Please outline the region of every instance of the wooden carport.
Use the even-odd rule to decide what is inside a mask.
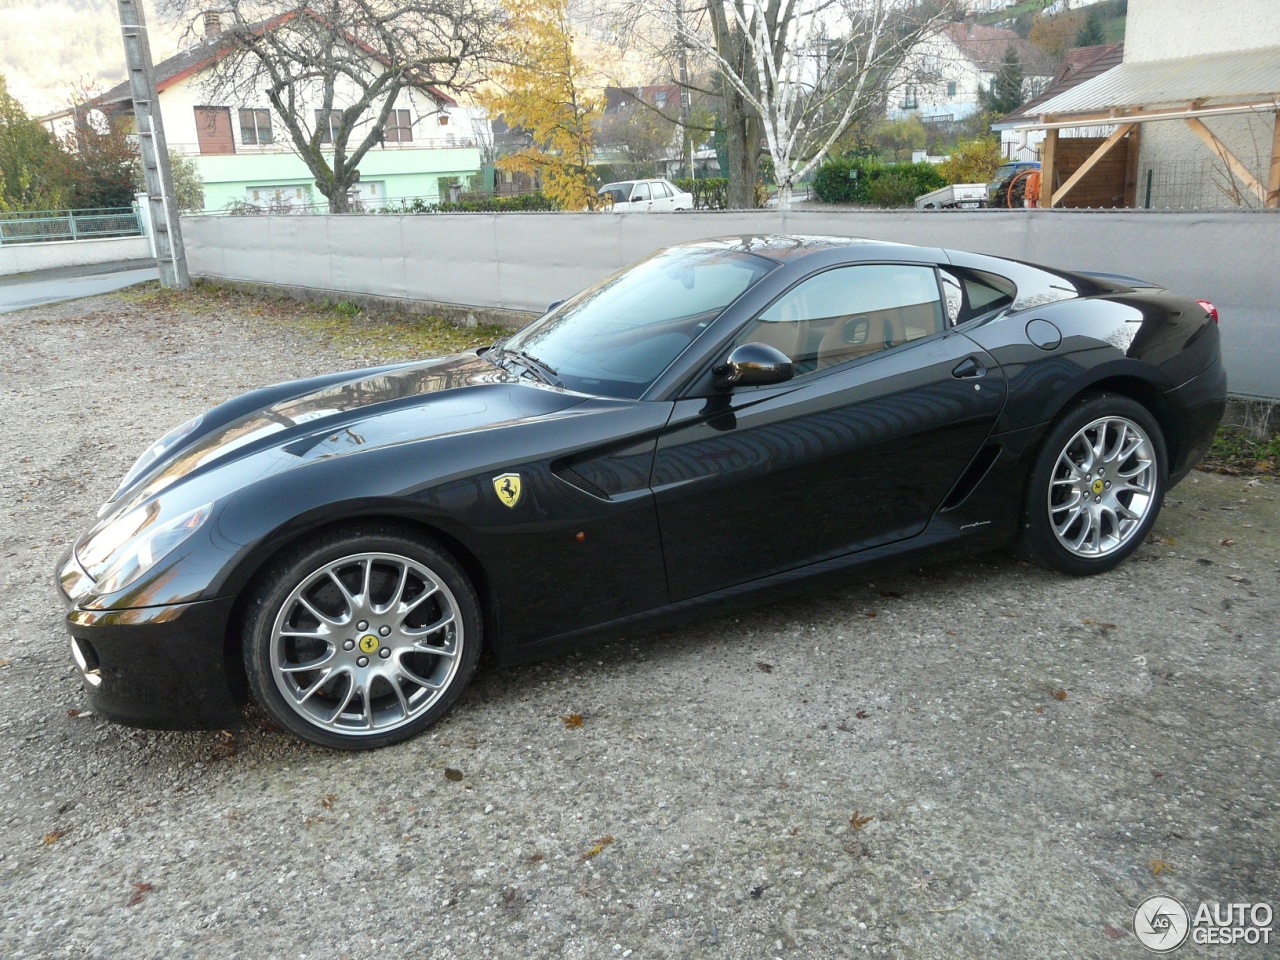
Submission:
[[[1056,207],[1121,143],[1127,141],[1135,162],[1137,136],[1143,124],[1158,122],[1183,122],[1265,208],[1280,207],[1280,46],[1175,59],[1122,64],[1039,105],[1037,119],[1018,124],[1016,129],[1046,131],[1041,164],[1042,182],[1039,207]],[[1209,118],[1248,114],[1271,116],[1272,130],[1269,170],[1264,184],[1203,121]],[[1056,178],[1060,130],[1090,127],[1116,128],[1058,185]]]

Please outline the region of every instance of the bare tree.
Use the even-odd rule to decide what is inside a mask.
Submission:
[[[726,136],[730,206],[754,206],[754,187],[760,159],[766,153],[772,159],[781,207],[788,208],[794,184],[817,166],[850,125],[879,111],[897,76],[895,69],[921,37],[953,16],[955,0],[626,0],[619,9],[617,32],[675,65],[679,52],[715,73],[710,90],[721,99],[720,120]]]
[[[779,209],[789,209],[793,186],[819,164],[850,124],[881,106],[896,68],[925,33],[936,28],[950,12],[946,3],[908,4],[893,0],[707,0],[712,29],[704,32],[687,20],[679,26],[679,36],[696,54],[716,64],[724,83],[758,124],[773,163]]]
[[[317,189],[327,198],[331,213],[349,210],[348,193],[360,177],[359,165],[370,149],[384,141],[391,112],[407,102],[418,114],[438,110],[448,91],[463,91],[480,79],[499,27],[491,4],[479,0],[224,0],[211,12],[207,0],[166,0],[165,12],[182,18],[201,13],[208,35],[211,13],[222,30],[205,41],[214,47],[216,59],[204,82],[207,94],[251,107],[264,93],[288,136],[289,144],[314,176]]]

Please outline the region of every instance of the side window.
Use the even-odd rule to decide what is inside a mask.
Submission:
[[[642,201],[648,201],[650,198],[649,184],[645,183],[639,183],[634,189],[631,198],[631,202]]]
[[[954,326],[995,310],[1002,309],[1012,304],[1016,294],[1016,286],[1008,279],[984,272],[944,266],[939,272],[945,299],[948,324]]]
[[[663,182],[655,182],[652,185],[654,199],[668,199],[672,194],[668,187]]]
[[[915,264],[866,264],[833,269],[808,278],[779,298],[743,330],[736,342],[764,342],[791,356],[798,375],[820,370],[937,333],[944,329],[944,312],[934,267]]]

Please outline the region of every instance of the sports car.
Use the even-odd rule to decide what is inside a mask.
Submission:
[[[424,730],[456,702],[486,650],[499,663],[517,663],[753,591],[1011,545],[1032,561],[1073,576],[1110,571],[1145,540],[1167,491],[1203,456],[1224,411],[1226,389],[1216,308],[1129,277],[1058,270],[972,253],[835,237],[734,237],[671,246],[594,284],[503,341],[462,355],[317,376],[240,395],[170,431],[144,452],[56,571],[74,656],[95,712],[123,723],[156,727],[235,725],[250,695],[283,727],[320,746],[354,749],[384,746]]]

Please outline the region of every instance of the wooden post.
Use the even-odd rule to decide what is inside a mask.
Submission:
[[[1041,163],[1041,184],[1039,205],[1043,208],[1049,208],[1053,205],[1054,185],[1054,166],[1058,135],[1058,130],[1054,127],[1046,131]]]
[[[1073,173],[1060,189],[1054,191],[1049,206],[1053,205],[1064,198],[1094,167],[1108,152],[1134,128],[1135,124],[1121,124]],[[1044,194],[1042,185],[1042,198]]]
[[[1267,208],[1280,208],[1280,110],[1277,110],[1275,119],[1272,145],[1271,150],[1270,167],[1265,204]]]
[[[1139,158],[1141,143],[1142,124],[1134,124],[1131,132],[1126,141],[1127,152],[1126,156],[1125,179],[1123,205],[1127,208],[1137,208],[1137,200],[1139,165]]]
[[[1199,118],[1185,118],[1185,122],[1202,140],[1227,166],[1230,171],[1252,192],[1263,202],[1267,201],[1267,193],[1254,175]],[[1275,168],[1273,143],[1273,162],[1272,166],[1273,176]]]

